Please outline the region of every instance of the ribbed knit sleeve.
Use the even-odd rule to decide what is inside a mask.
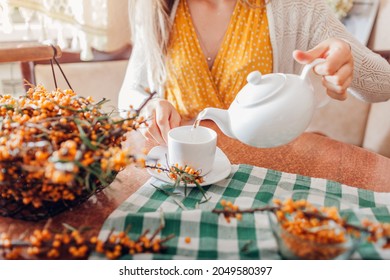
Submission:
[[[278,53],[278,62],[280,71],[291,71],[295,73],[300,72],[301,68],[292,58],[291,54],[294,49],[309,50],[328,38],[335,38],[344,39],[351,45],[354,59],[354,77],[351,87],[355,96],[363,100],[370,102],[378,102],[390,99],[390,65],[387,61],[364,46],[351,34],[347,31],[344,25],[337,19],[324,0],[292,0],[288,1],[278,0],[271,0],[271,5],[274,23],[274,29]]]

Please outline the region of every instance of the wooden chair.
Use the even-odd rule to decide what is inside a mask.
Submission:
[[[61,51],[61,56],[57,59],[73,90],[78,94],[82,96],[92,96],[96,102],[103,98],[110,99],[106,106],[107,110],[112,110],[114,106],[116,109],[118,105],[117,97],[124,78],[128,60],[131,53],[131,47],[127,45],[113,52],[104,52],[93,49],[93,60],[89,61],[82,61],[78,52]],[[21,66],[22,77],[29,82],[33,84],[41,84],[48,89],[53,89],[55,88],[52,70],[49,59],[43,60],[26,60],[22,61]],[[69,87],[58,68],[54,67],[57,80],[57,86],[62,89],[70,88]]]
[[[363,145],[363,147],[372,151],[378,153],[387,157],[390,157],[390,101],[385,102],[371,104],[370,111],[368,117],[365,134]],[[383,57],[390,63],[390,51],[375,51]]]
[[[61,57],[62,53],[61,49],[57,46],[48,45],[37,43],[12,42],[11,42],[7,43],[2,43],[0,46],[0,62],[3,63],[12,62],[43,61],[47,60],[48,61],[54,57],[58,58]]]
[[[376,51],[376,53],[377,53],[383,57],[390,63],[390,50],[388,51]]]
[[[12,65],[18,65],[18,61],[24,63],[31,61],[48,61],[54,57],[58,58],[62,55],[62,51],[58,46],[54,46],[40,43],[33,42],[17,41],[13,41],[11,42],[3,42],[0,46],[0,63],[5,64],[12,63]],[[3,80],[3,86],[0,94],[23,94],[24,91],[22,86],[24,81],[20,81],[21,73],[17,73],[15,77],[10,80]],[[12,87],[7,88],[8,84]]]

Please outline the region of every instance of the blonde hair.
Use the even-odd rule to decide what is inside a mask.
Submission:
[[[139,50],[143,52],[144,62],[143,62],[147,72],[149,83],[155,84],[155,89],[163,87],[167,77],[165,59],[167,52],[169,41],[169,37],[172,23],[171,12],[175,2],[180,0],[129,0],[129,12],[130,28],[132,36],[132,44],[138,44],[142,47]],[[254,0],[237,0],[243,2],[253,9],[257,7],[250,2]]]

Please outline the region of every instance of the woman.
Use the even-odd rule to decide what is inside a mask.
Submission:
[[[161,144],[166,143],[168,130],[180,125],[181,119],[192,119],[206,107],[228,108],[237,93],[246,83],[246,76],[255,69],[265,74],[275,72],[299,74],[303,64],[307,64],[317,58],[326,58],[325,62],[314,67],[315,73],[322,76],[323,83],[330,97],[340,100],[345,100],[347,96],[346,91],[349,86],[358,98],[371,102],[387,101],[390,97],[390,66],[386,61],[359,43],[334,16],[323,0],[135,0],[131,0],[129,12],[133,43],[133,52],[119,97],[119,109],[126,110],[130,104],[139,106],[145,98],[145,89],[155,91],[159,94],[145,106],[141,113],[150,119],[149,127],[144,131],[144,136]]]

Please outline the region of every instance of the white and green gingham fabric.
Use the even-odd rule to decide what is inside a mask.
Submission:
[[[211,200],[202,204],[197,204],[202,198],[202,193],[196,188],[188,188],[187,198],[184,194],[184,188],[176,188],[174,197],[166,194],[152,186],[162,187],[167,184],[151,178],[112,213],[105,222],[100,232],[100,238],[105,238],[111,232],[123,231],[131,225],[130,236],[135,239],[147,229],[154,230],[159,227],[162,214],[165,221],[165,226],[161,233],[161,238],[173,233],[175,237],[166,243],[167,249],[161,254],[141,254],[124,257],[136,259],[282,259],[277,249],[277,245],[271,231],[266,213],[245,214],[240,222],[233,218],[229,224],[221,215],[210,212],[216,208],[221,208],[219,202],[223,199],[231,201],[242,209],[265,206],[274,198],[287,198],[295,191],[300,190],[308,191],[308,195],[320,192],[325,195],[324,206],[327,194],[339,197],[341,202],[340,210],[354,208],[371,215],[379,222],[390,222],[390,193],[380,193],[347,186],[336,182],[323,179],[313,178],[247,165],[233,165],[229,177],[215,184],[204,187]],[[390,250],[383,250],[378,244],[362,243],[352,258],[357,259],[390,259]],[[192,238],[190,243],[185,242],[186,237]],[[97,254],[91,258],[100,258]]]

